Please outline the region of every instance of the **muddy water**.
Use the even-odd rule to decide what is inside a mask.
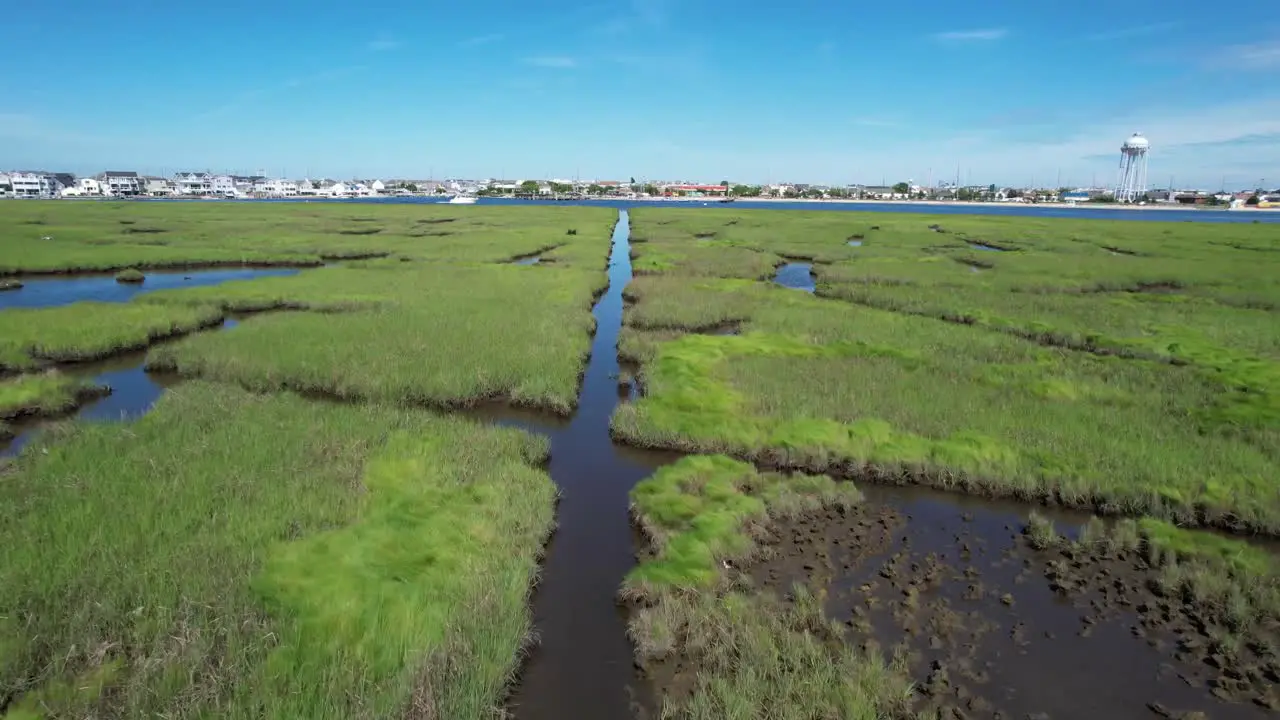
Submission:
[[[993,247],[982,243],[970,242],[969,246],[975,250],[997,252],[1005,252],[1002,248]]]
[[[138,295],[159,290],[185,288],[214,285],[233,280],[294,275],[300,271],[296,268],[233,268],[229,269],[163,271],[147,271],[145,282],[140,284],[125,284],[116,282],[113,275],[86,275],[22,279],[23,288],[0,293],[0,309],[54,307],[87,300],[103,302],[126,302]]]
[[[551,430],[550,474],[562,493],[557,510],[558,527],[550,544],[533,602],[534,623],[541,640],[530,656],[511,700],[512,713],[521,720],[580,718],[630,718],[652,702],[633,672],[632,647],[625,633],[625,617],[614,596],[625,574],[635,563],[628,507],[630,489],[657,467],[674,459],[672,455],[637,451],[614,445],[609,434],[609,420],[619,400],[616,382],[619,370],[616,347],[623,311],[622,290],[631,279],[628,215],[623,210],[614,232],[609,268],[609,288],[593,309],[597,327],[575,414],[565,427]]]
[[[1176,638],[1143,625],[1134,608],[1142,602],[1141,583],[1106,592],[1055,593],[1044,573],[1055,551],[1033,552],[1020,533],[1030,507],[1012,502],[993,502],[921,489],[864,487],[865,509],[855,517],[819,517],[782,530],[778,557],[752,571],[764,586],[783,593],[796,581],[827,589],[827,614],[850,627],[852,641],[874,640],[882,649],[907,652],[921,707],[940,709],[943,717],[1155,718],[1151,705],[1177,712],[1201,711],[1215,718],[1267,718],[1267,711],[1248,703],[1221,703],[1209,694],[1214,677],[1195,663],[1180,662],[1174,655]],[[1076,536],[1088,516],[1039,508],[1064,535]],[[1123,569],[1113,565],[1103,584],[1110,588],[1112,570],[1118,587]]]
[[[780,266],[773,280],[784,287],[801,290],[811,293],[815,293],[815,286],[814,277],[812,273],[811,264],[794,262]]]

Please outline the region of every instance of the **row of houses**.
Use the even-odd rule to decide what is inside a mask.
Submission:
[[[148,176],[132,171],[105,171],[92,176],[77,178],[73,174],[29,171],[0,172],[0,198],[46,199],[64,197],[209,197],[232,198],[313,196],[320,197],[363,197],[412,192],[402,184],[393,184],[380,181],[337,181],[329,179],[311,180],[293,180],[260,176],[221,175],[204,172],[179,172],[170,177]]]

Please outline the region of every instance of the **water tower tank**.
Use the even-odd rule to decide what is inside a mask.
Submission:
[[[1135,133],[1122,144],[1122,150],[1147,150],[1150,146],[1149,141],[1139,133]]]

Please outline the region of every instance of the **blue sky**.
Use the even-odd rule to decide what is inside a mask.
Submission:
[[[630,0],[607,2],[489,0],[483,3],[161,2],[68,0],[60,3],[11,3],[0,18],[0,43],[8,58],[0,72],[0,167],[35,167],[84,173],[110,168],[160,173],[184,169],[343,177],[499,176],[841,182],[955,179],[1014,184],[1113,183],[1121,141],[1134,131],[1152,139],[1151,184],[1228,186],[1280,185],[1280,19],[1239,11],[1176,13],[1168,2],[1129,2],[1124,10],[1096,0],[1069,3],[955,2],[872,3]]]

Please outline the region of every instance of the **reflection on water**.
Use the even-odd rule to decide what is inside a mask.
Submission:
[[[811,293],[815,293],[815,284],[810,263],[788,263],[779,268],[774,278],[778,284],[788,288],[801,290]]]
[[[117,283],[113,275],[101,275],[23,278],[23,288],[0,293],[0,309],[55,307],[82,301],[115,302],[126,302],[139,295],[160,290],[216,285],[227,281],[293,275],[300,271],[296,268],[234,268],[205,270],[149,271],[143,284]]]

